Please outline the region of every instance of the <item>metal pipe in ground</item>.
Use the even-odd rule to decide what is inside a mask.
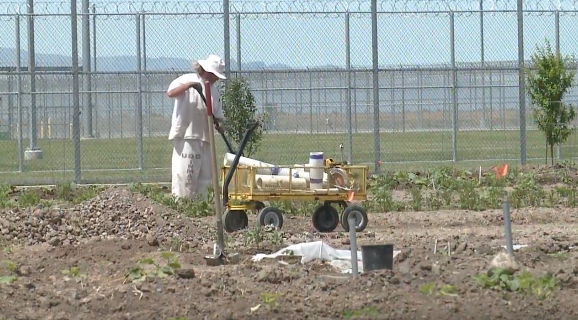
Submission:
[[[505,231],[506,244],[508,253],[511,255],[513,254],[513,246],[512,231],[511,224],[510,207],[508,199],[503,200],[504,223]]]
[[[348,218],[349,232],[350,242],[351,254],[352,274],[353,278],[358,276],[358,263],[357,252],[356,229],[356,220],[354,216],[350,215]]]

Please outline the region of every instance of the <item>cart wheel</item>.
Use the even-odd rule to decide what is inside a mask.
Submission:
[[[248,217],[245,210],[226,210],[223,216],[223,220],[224,228],[227,232],[232,232],[247,228],[248,224]]]
[[[259,212],[258,216],[258,220],[261,226],[273,225],[276,228],[280,229],[283,225],[283,215],[281,210],[277,208],[273,207],[265,207]]]
[[[341,225],[345,231],[349,231],[349,227],[348,218],[351,214],[355,218],[356,226],[356,231],[358,232],[363,231],[366,227],[368,223],[368,219],[366,211],[364,208],[356,205],[351,205],[344,209],[341,218]]]
[[[259,201],[251,201],[251,204],[254,209],[257,213],[261,211],[264,207],[265,209],[265,204],[263,202]]]
[[[312,218],[313,224],[316,230],[320,232],[331,232],[336,228],[339,223],[339,216],[337,210],[333,206],[325,204],[327,205],[322,205],[317,208],[314,213]]]

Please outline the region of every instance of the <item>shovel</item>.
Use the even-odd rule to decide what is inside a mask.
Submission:
[[[222,218],[223,210],[223,203],[221,197],[221,192],[218,181],[219,173],[215,144],[214,127],[214,121],[212,104],[211,85],[209,81],[205,81],[204,84],[206,97],[207,117],[209,132],[209,140],[211,157],[212,182],[214,193],[214,205],[217,236],[217,243],[214,248],[213,255],[204,257],[208,265],[218,265],[224,263],[225,257],[224,252],[225,248],[223,226]]]

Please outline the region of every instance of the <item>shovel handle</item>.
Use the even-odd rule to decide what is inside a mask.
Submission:
[[[204,81],[205,92],[206,100],[207,112],[210,118],[211,117],[213,116],[212,98],[211,89],[211,85],[209,81]]]

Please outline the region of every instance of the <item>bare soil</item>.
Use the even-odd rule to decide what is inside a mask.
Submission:
[[[235,264],[214,267],[206,265],[203,257],[211,253],[215,238],[213,218],[188,218],[124,188],[109,188],[87,202],[65,208],[3,209],[0,213],[0,276],[17,276],[14,282],[0,285],[0,319],[338,319],[578,319],[578,210],[566,208],[527,208],[513,211],[514,243],[528,246],[517,251],[515,256],[522,269],[537,275],[553,273],[559,281],[559,287],[547,299],[526,293],[482,288],[473,278],[476,274],[486,272],[493,257],[504,249],[502,214],[501,210],[379,213],[371,213],[368,228],[358,235],[360,244],[394,244],[396,250],[402,250],[395,260],[393,270],[368,272],[355,279],[340,273],[328,264],[316,261],[303,265],[296,260],[285,263],[269,259],[254,263],[250,257],[256,253],[270,253],[290,244],[321,239],[336,248],[348,249],[348,234],[339,231],[323,234],[314,231],[309,217],[286,217],[281,242],[274,232],[266,232],[264,240],[256,243],[254,235],[255,215],[250,215],[250,229],[227,235],[229,250],[240,253],[241,261]],[[194,269],[194,278],[171,275],[134,283],[127,275],[145,257],[160,262],[164,251],[173,251],[184,269]],[[452,285],[458,290],[455,295],[422,293],[421,286],[434,282],[437,286]],[[71,274],[71,267],[77,267],[77,273]]]

